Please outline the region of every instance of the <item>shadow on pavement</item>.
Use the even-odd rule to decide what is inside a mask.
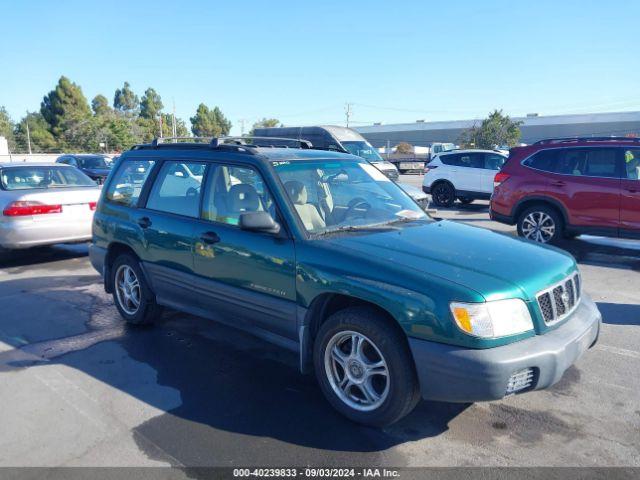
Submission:
[[[591,237],[586,236],[573,239],[563,239],[556,246],[572,254],[579,263],[589,265],[640,271],[640,242],[632,241],[622,241],[618,239],[610,239],[602,237]]]
[[[598,302],[597,305],[603,317],[603,323],[617,325],[636,325],[640,326],[640,305],[628,304],[618,304],[614,303]]]
[[[0,269],[5,268],[14,268],[23,267],[52,262],[84,257],[88,255],[88,244],[76,244],[36,247],[27,249],[13,250],[0,249]]]
[[[364,427],[348,421],[333,410],[325,400],[313,377],[299,374],[295,355],[251,336],[214,322],[181,313],[166,312],[155,327],[129,327],[122,322],[110,298],[104,292],[97,276],[67,276],[42,279],[25,279],[0,282],[0,293],[15,292],[0,320],[0,341],[13,345],[14,349],[0,353],[0,372],[57,363],[74,368],[165,412],[134,428],[134,436],[139,446],[149,457],[176,460],[184,465],[231,465],[249,457],[255,465],[336,465],[407,464],[391,447],[412,440],[439,435],[448,430],[448,423],[470,406],[423,402],[405,419],[385,430]],[[158,378],[154,381],[137,377],[132,365],[141,363],[154,370]],[[180,404],[168,407],[167,390],[178,391]]]

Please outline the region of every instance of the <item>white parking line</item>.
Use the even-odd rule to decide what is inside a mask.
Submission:
[[[640,353],[635,351],[630,350],[606,345],[599,344],[595,346],[595,349],[605,351],[616,354],[636,359],[640,359]]]

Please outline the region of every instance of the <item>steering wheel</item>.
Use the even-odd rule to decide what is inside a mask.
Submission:
[[[364,198],[358,197],[353,199],[349,202],[347,210],[345,214],[344,218],[350,218],[355,213],[361,216],[367,212],[354,212],[358,207],[362,207],[367,211],[372,208],[370,204]]]

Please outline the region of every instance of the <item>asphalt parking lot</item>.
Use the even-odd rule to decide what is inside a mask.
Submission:
[[[0,466],[139,466],[162,465],[187,466],[329,466],[640,466],[640,277],[640,242],[581,237],[560,245],[579,260],[585,289],[598,304],[605,320],[599,343],[577,362],[553,388],[489,403],[469,404],[420,403],[413,413],[388,429],[378,430],[352,424],[331,409],[311,377],[298,374],[295,356],[235,330],[185,314],[167,312],[155,328],[125,327],[88,260],[86,245],[63,246],[0,254],[0,457]],[[513,234],[513,228],[489,221],[486,201],[437,212],[440,217]],[[419,176],[407,176],[402,180],[419,185]]]

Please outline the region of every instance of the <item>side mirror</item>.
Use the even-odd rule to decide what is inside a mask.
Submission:
[[[281,228],[279,224],[275,221],[269,213],[264,211],[257,212],[245,212],[240,215],[239,224],[241,229],[249,231],[253,231],[272,234],[278,234]]]

